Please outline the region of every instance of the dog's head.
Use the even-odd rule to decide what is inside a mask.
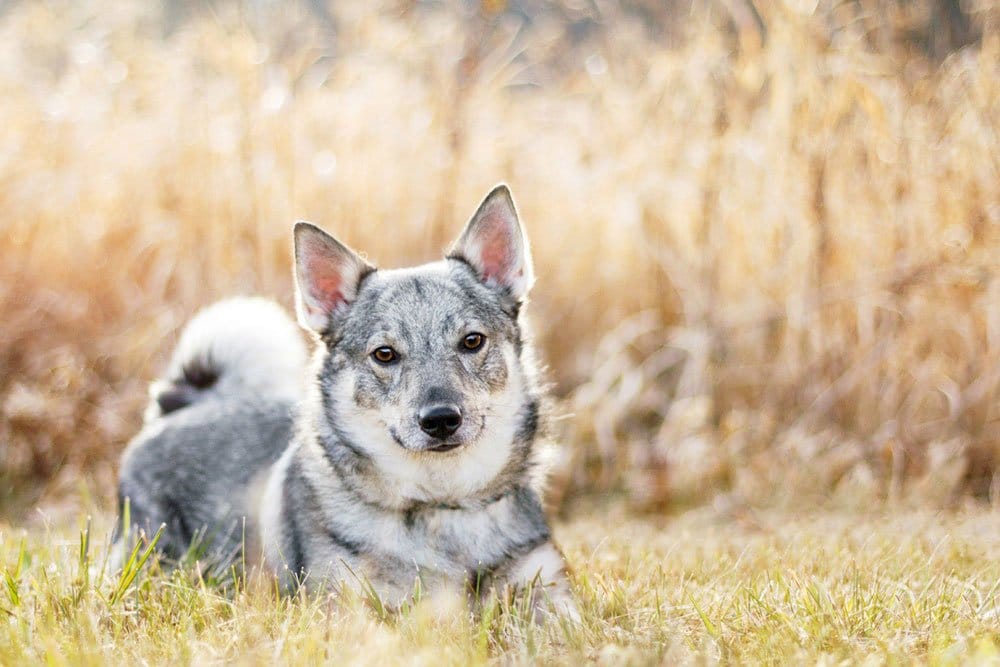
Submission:
[[[344,245],[310,223],[298,223],[295,228],[296,304],[300,322],[321,340],[314,419],[320,441],[334,459],[349,463],[352,475],[377,487],[381,502],[397,506],[411,502],[458,502],[496,489],[501,477],[522,474],[538,423],[538,402],[529,363],[524,363],[519,311],[534,280],[530,252],[509,191],[503,184],[487,195],[444,260],[409,269],[378,270]]]

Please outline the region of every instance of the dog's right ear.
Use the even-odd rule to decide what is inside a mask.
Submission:
[[[326,333],[330,326],[331,318],[344,310],[356,297],[361,278],[376,269],[353,251],[313,224],[301,221],[294,226],[294,252],[296,287],[296,308],[298,319],[301,325],[319,334]]]

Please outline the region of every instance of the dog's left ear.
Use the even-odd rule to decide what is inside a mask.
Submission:
[[[487,195],[448,254],[449,258],[461,259],[473,267],[483,282],[506,292],[519,302],[527,295],[534,281],[534,274],[528,241],[519,222],[515,206],[509,188],[504,184],[499,184]]]

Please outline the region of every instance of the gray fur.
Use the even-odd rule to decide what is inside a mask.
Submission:
[[[404,603],[419,579],[423,590],[445,587],[528,586],[536,577],[565,613],[574,614],[561,557],[553,545],[542,507],[543,472],[538,443],[544,431],[544,399],[520,312],[533,278],[530,254],[507,189],[502,185],[487,197],[446,259],[411,269],[377,270],[313,225],[296,225],[297,308],[300,321],[315,334],[317,344],[304,399],[299,403],[257,396],[249,401],[238,394],[190,406],[160,419],[155,431],[148,426],[130,446],[123,463],[121,493],[132,498],[133,518],[150,529],[158,522],[168,523],[166,553],[179,554],[195,530],[209,530],[222,537],[212,550],[225,558],[246,523],[247,557],[253,548],[290,590],[302,584],[312,590],[373,589],[392,607]],[[441,405],[459,417],[445,432],[420,416]]]
[[[279,458],[293,431],[294,404],[277,400],[249,402],[234,400],[209,400],[184,408],[143,429],[123,456],[119,494],[122,511],[127,497],[133,529],[152,535],[162,523],[166,529],[158,544],[160,551],[173,560],[181,559],[199,535],[204,535],[209,559],[223,565],[237,554],[245,534],[252,537],[256,532],[254,499],[248,496],[248,487]]]

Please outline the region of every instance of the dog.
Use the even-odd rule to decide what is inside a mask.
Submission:
[[[483,200],[443,260],[411,268],[380,270],[315,225],[301,221],[293,227],[297,320],[315,341],[315,353],[306,370],[301,339],[292,334],[290,320],[276,305],[255,298],[220,302],[195,317],[183,334],[166,378],[154,384],[144,427],[126,449],[121,467],[119,497],[134,532],[165,526],[157,548],[169,557],[180,558],[199,540],[211,546],[206,557],[226,565],[242,558],[277,576],[284,590],[373,591],[388,608],[400,608],[419,591],[460,587],[478,599],[495,590],[529,591],[535,610],[578,618],[563,558],[554,541],[542,506],[547,408],[538,365],[525,329],[523,309],[534,280],[530,249],[508,187],[500,184]]]

